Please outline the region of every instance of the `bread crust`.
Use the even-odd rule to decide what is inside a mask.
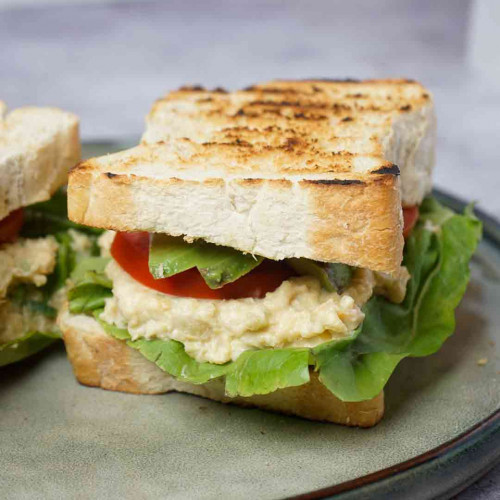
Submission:
[[[384,410],[383,392],[371,400],[353,403],[339,400],[319,382],[317,374],[312,370],[310,382],[301,386],[282,389],[270,394],[247,397],[228,398],[224,393],[224,382],[218,379],[199,386],[176,380],[123,342],[108,336],[94,318],[82,315],[72,315],[63,310],[58,319],[58,324],[62,331],[67,352],[77,379],[82,384],[110,390],[128,392],[138,394],[159,394],[173,391],[187,393],[226,403],[258,408],[302,417],[306,419],[336,423],[349,426],[370,427],[376,424],[382,418]]]
[[[12,211],[37,202],[48,200],[55,191],[66,182],[69,168],[75,165],[81,158],[81,151],[78,126],[79,122],[75,115],[55,108],[44,108],[26,107],[14,110],[0,119],[0,220]]]
[[[398,271],[402,258],[403,239],[398,175],[383,172],[366,175],[353,172],[324,173],[320,176],[282,177],[217,177],[179,178],[181,174],[162,177],[141,172],[143,164],[164,165],[172,161],[171,152],[162,145],[141,145],[128,151],[82,162],[71,171],[68,186],[69,219],[82,224],[120,231],[147,231],[189,236],[277,260],[293,257],[304,257],[319,261],[344,263],[354,266],[392,273]],[[381,168],[390,168],[385,162]]]

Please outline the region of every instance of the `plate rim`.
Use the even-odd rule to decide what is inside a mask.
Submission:
[[[357,478],[334,485],[288,497],[291,500],[314,500],[330,498],[342,499],[373,498],[382,495],[384,499],[403,482],[407,482],[411,476],[416,475],[423,476],[428,475],[430,468],[438,468],[442,471],[442,475],[446,474],[445,467],[451,468],[450,463],[459,454],[463,456],[468,453],[474,451],[479,455],[478,460],[482,457],[483,461],[461,482],[457,482],[450,488],[438,492],[438,498],[448,498],[457,494],[485,474],[500,462],[500,408],[487,417],[466,430],[457,436],[426,452],[394,465]],[[500,223],[496,218],[482,210],[475,208],[474,213],[483,222],[483,239],[488,240],[500,251]],[[469,204],[460,198],[440,189],[433,189],[432,194],[446,205],[461,212]],[[411,498],[399,490],[396,499]],[[428,496],[419,498],[436,498],[435,492]]]
[[[397,478],[398,482],[405,481],[408,476],[418,473],[419,469],[431,466],[442,467],[446,461],[456,454],[463,454],[479,445],[483,445],[486,438],[494,439],[495,443],[500,443],[500,408],[489,416],[465,431],[458,436],[432,449],[405,461],[360,477],[331,486],[289,497],[290,500],[312,500],[332,498],[355,498],[351,495],[344,495],[348,493],[355,493],[361,497],[366,498],[367,490],[377,486],[393,489],[388,482]],[[485,467],[481,467],[467,480],[457,485],[457,489],[441,492],[440,498],[448,498],[460,492],[500,462],[500,449],[493,453],[493,459]],[[489,442],[491,448],[499,448]],[[397,498],[407,498],[401,495]]]

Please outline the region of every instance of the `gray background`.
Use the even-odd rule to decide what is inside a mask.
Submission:
[[[372,77],[405,76],[421,80],[435,93],[439,124],[438,160],[435,176],[436,184],[468,199],[479,200],[480,207],[499,217],[500,207],[497,143],[500,139],[500,0],[406,0],[335,0],[331,1],[297,0],[282,1],[190,0],[127,2],[0,0],[0,96],[12,107],[26,104],[57,105],[76,112],[81,118],[83,139],[138,137],[143,127],[143,119],[153,100],[163,93],[184,83],[201,83],[208,86],[242,87],[256,81],[276,77]]]
[[[186,83],[199,83],[209,86],[241,87],[256,81],[274,78],[335,77],[373,77],[404,76],[422,80],[435,94],[439,126],[438,158],[435,175],[436,185],[464,198],[478,200],[481,208],[500,218],[500,185],[498,144],[500,140],[500,0],[402,0],[280,1],[179,0],[158,2],[0,0],[0,97],[12,107],[28,104],[59,106],[75,112],[80,116],[83,140],[137,138],[142,130],[144,117],[154,99],[170,89]],[[498,469],[460,496],[460,500],[498,498],[500,469]]]

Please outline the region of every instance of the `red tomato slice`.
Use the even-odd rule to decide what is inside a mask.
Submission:
[[[149,234],[145,232],[136,232],[134,233],[117,233],[111,247],[111,255],[124,270],[137,281],[144,285],[157,291],[171,295],[205,299],[235,299],[248,297],[261,298],[267,293],[275,290],[281,283],[295,274],[291,268],[284,263],[266,260],[252,271],[237,280],[218,289],[210,289],[197,269],[193,268],[168,278],[154,279],[150,273],[148,265],[149,251]]]
[[[0,221],[0,243],[9,243],[15,241],[22,227],[23,223],[23,209],[19,209],[10,213],[7,217]]]
[[[409,236],[417,221],[419,216],[419,209],[417,205],[403,208],[403,212],[404,224],[403,235],[405,239]]]

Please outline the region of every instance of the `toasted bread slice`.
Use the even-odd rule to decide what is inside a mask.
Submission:
[[[78,118],[73,114],[53,108],[41,108],[31,107],[19,108],[6,115],[4,106],[3,117],[0,121],[0,219],[18,208],[49,199],[54,192],[66,182],[69,168],[76,164],[81,158],[78,125]]]
[[[288,152],[280,159],[282,153],[254,148],[251,155],[239,149],[215,146],[213,157],[208,162],[206,151],[212,147],[178,139],[176,143],[142,145],[127,151],[83,162],[70,173],[68,202],[70,219],[83,224],[121,231],[138,231],[159,232],[198,238],[276,260],[292,257],[305,257],[319,261],[336,262],[388,272],[398,271],[402,257],[401,208],[397,178],[394,174],[339,171],[361,159],[343,159],[337,172],[333,172],[334,166],[312,154],[293,157]],[[260,165],[277,165],[279,161],[284,168],[280,173],[262,172]],[[361,158],[374,170],[388,168],[386,163],[376,163],[370,158]],[[316,172],[300,173],[307,169],[308,161],[314,161]],[[245,166],[244,173],[230,166],[242,162]]]
[[[403,205],[417,205],[431,188],[431,176],[434,163],[435,135],[435,120],[432,95],[420,84],[412,80],[398,80],[334,81],[323,80],[295,81],[274,81],[250,87],[242,91],[229,93],[222,90],[206,91],[199,87],[187,87],[169,94],[155,103],[147,119],[147,128],[143,136],[143,144],[185,137],[198,143],[215,142],[228,146],[238,141],[247,141],[254,145],[255,139],[246,139],[245,134],[261,134],[260,140],[267,144],[271,132],[282,139],[271,144],[273,148],[283,148],[300,154],[305,145],[310,149],[345,154],[368,154],[365,150],[356,148],[371,140],[377,141],[379,148],[369,152],[397,165],[401,172]]]
[[[392,162],[398,160],[404,175],[403,194],[408,205],[419,202],[430,187],[430,173],[433,161],[434,120],[432,98],[417,82],[396,81],[339,82],[274,82],[231,93],[190,88],[174,92],[157,102],[150,113],[141,145],[128,151],[83,162],[69,176],[69,216],[75,222],[117,230],[143,230],[199,238],[273,259],[305,257],[321,261],[336,261],[380,271],[393,272],[399,267],[402,256],[401,220],[398,169]]]
[[[164,372],[153,363],[121,341],[117,340],[106,334],[97,321],[91,317],[83,315],[72,315],[65,311],[60,314],[58,322],[63,334],[67,352],[77,379],[80,383],[105,389],[140,394],[159,394],[173,391],[189,393],[217,401],[258,408],[294,415],[309,419],[336,423],[353,426],[370,427],[374,425],[382,418],[384,410],[383,392],[372,400],[355,403],[344,402],[335,397],[319,381],[315,372],[311,372],[311,382],[301,386],[282,389],[270,394],[247,397],[228,398],[225,394],[223,381],[215,380],[200,386],[178,381]]]

